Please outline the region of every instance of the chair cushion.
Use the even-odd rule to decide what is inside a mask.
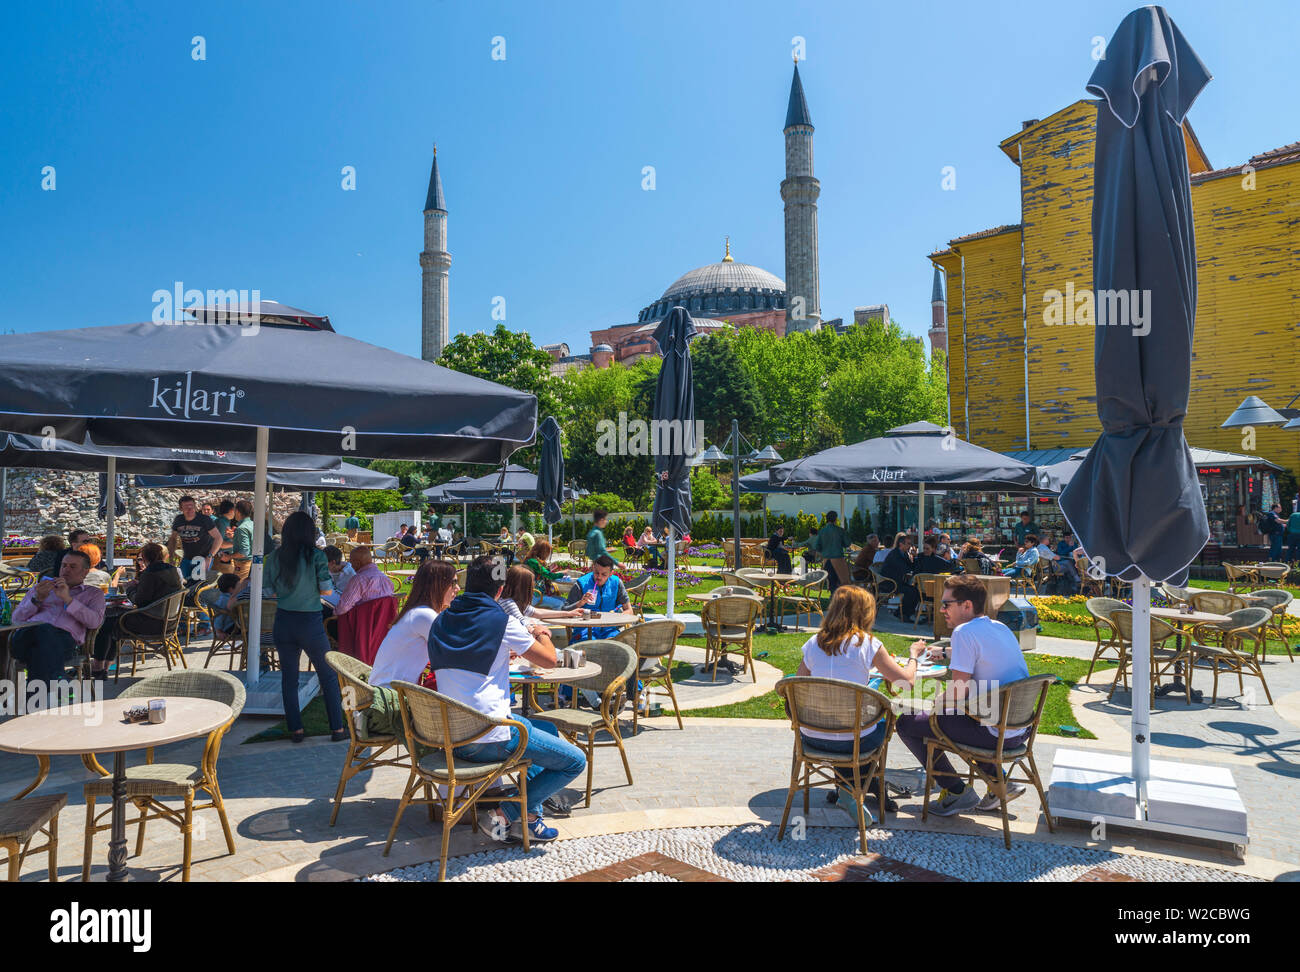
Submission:
[[[0,802],[0,838],[15,839],[20,843],[25,843],[43,826],[53,818],[66,806],[68,798],[66,794],[31,796],[21,800]]]
[[[507,761],[499,761],[487,763],[476,763],[460,758],[455,758],[456,778],[458,782],[479,780],[485,777],[498,775],[506,769]],[[417,764],[421,772],[438,780],[449,780],[444,750],[438,749],[426,754],[419,759]]]
[[[605,724],[599,712],[577,709],[563,709],[531,714],[530,718],[534,721],[542,720],[550,723],[563,730],[579,732],[588,732],[594,729],[604,728]]]
[[[809,739],[805,738],[802,744],[802,749],[805,757],[811,759],[845,762],[851,761],[852,753],[837,752],[820,749],[813,745]],[[870,759],[874,753],[878,752],[879,748],[873,749],[864,748],[860,750],[859,759],[864,762]]]
[[[962,746],[960,750],[948,750],[956,752],[960,755],[967,753],[989,759],[993,758],[996,751],[992,748],[980,748],[968,746]],[[1030,750],[1024,745],[1014,746],[1006,745],[1003,750],[1003,760],[1025,755]],[[949,747],[939,747],[945,749]],[[995,737],[990,736],[991,740]]]
[[[126,773],[126,796],[182,795],[203,779],[202,769],[193,765],[170,763],[155,763],[128,767]],[[113,780],[111,776],[85,784],[84,791],[86,796],[111,796]]]
[[[667,669],[661,664],[656,663],[654,665],[641,668],[637,674],[643,680],[649,678],[660,678],[668,675]]]

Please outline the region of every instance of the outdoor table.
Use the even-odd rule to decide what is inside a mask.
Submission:
[[[1178,632],[1176,636],[1176,647],[1181,652],[1183,635],[1191,635],[1188,625],[1212,622],[1220,622],[1229,620],[1228,616],[1205,612],[1182,613],[1178,608],[1163,608],[1151,607],[1151,615],[1171,623]],[[1173,681],[1156,689],[1155,694],[1159,697],[1180,693],[1187,694],[1188,686],[1183,684],[1180,678],[1179,666],[1175,666],[1175,676]],[[1200,693],[1193,691],[1193,700],[1198,700]],[[1187,675],[1189,682],[1191,675],[1191,665]]]
[[[149,701],[141,697],[133,700],[118,700],[77,703],[21,716],[0,726],[0,750],[24,755],[45,756],[112,752],[114,756],[111,827],[108,858],[110,883],[125,881],[127,852],[124,830],[126,796],[125,751],[154,747],[208,734],[231,720],[233,712],[227,704],[210,699],[166,697],[166,721],[162,723],[128,723],[120,716],[129,701],[139,705]]]
[[[778,588],[800,579],[800,575],[796,575],[792,573],[772,573],[760,576],[754,575],[745,576],[745,580],[756,587],[766,588],[768,593],[768,621],[767,626],[768,630],[783,631],[787,629],[781,624],[776,612],[776,598]]]
[[[521,711],[524,716],[530,715],[532,687],[541,684],[559,685],[587,679],[599,675],[602,669],[598,663],[585,660],[583,665],[575,668],[559,667],[548,669],[533,669],[527,673],[511,671],[509,676],[511,685],[524,685],[524,690],[521,705]]]

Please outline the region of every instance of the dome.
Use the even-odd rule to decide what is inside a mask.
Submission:
[[[681,305],[694,317],[721,317],[768,312],[785,308],[786,294],[785,284],[780,278],[757,266],[735,262],[731,256],[728,238],[725,256],[721,261],[694,269],[680,277],[657,299],[641,311],[638,320],[643,323],[656,321],[663,318],[674,305]]]
[[[757,266],[724,260],[694,269],[680,277],[662,295],[662,299],[672,299],[699,294],[751,288],[765,290],[785,291],[785,284],[781,279]]]

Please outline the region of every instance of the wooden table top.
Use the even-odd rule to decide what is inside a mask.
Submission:
[[[802,579],[803,575],[798,575],[791,573],[771,573],[760,575],[748,575],[743,578],[746,582],[758,586],[768,587],[774,584],[781,584],[788,583]]]
[[[510,675],[510,681],[515,684],[539,682],[550,684],[558,684],[582,680],[599,675],[602,670],[600,664],[590,661],[585,661],[581,667],[573,668],[535,669],[529,674],[518,674],[512,671]]]
[[[229,721],[233,711],[228,704],[209,699],[166,697],[166,721],[160,724],[124,722],[122,712],[131,706],[147,704],[148,699],[140,697],[73,704],[23,715],[0,726],[0,751],[32,755],[78,755],[89,752],[102,753],[142,749],[205,735]]]
[[[545,622],[550,627],[580,628],[585,627],[621,627],[638,623],[642,620],[640,616],[633,613],[624,613],[602,612],[600,617],[586,618],[567,618],[551,619]]]

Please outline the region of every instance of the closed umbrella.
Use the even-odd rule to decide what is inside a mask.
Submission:
[[[552,536],[553,525],[562,519],[562,504],[565,492],[565,464],[562,448],[560,427],[553,416],[548,416],[542,423],[539,429],[541,448],[537,486],[538,498],[542,505],[543,518],[547,524],[548,542]]]
[[[655,428],[661,430],[655,458],[656,487],[652,515],[652,528],[656,535],[667,526],[667,618],[673,618],[675,594],[675,534],[684,534],[689,531],[691,516],[690,459],[698,450],[699,443],[695,442],[695,417],[694,394],[689,342],[697,333],[691,315],[678,305],[661,321],[654,334],[663,359],[657,382],[652,416]]]
[[[1208,541],[1209,529],[1196,472],[1182,429],[1188,403],[1196,294],[1196,259],[1188,166],[1182,123],[1189,108],[1211,76],[1163,8],[1152,6],[1133,11],[1121,23],[1087,85],[1089,91],[1105,100],[1098,110],[1092,212],[1094,291],[1098,305],[1094,355],[1098,412],[1103,431],[1060,497],[1061,510],[1090,558],[1104,573],[1133,581],[1132,766],[1139,808],[1145,813],[1149,758],[1150,587],[1152,579],[1185,584],[1189,566]],[[1146,323],[1139,329],[1124,320],[1113,320],[1100,295],[1124,292],[1146,302]]]

